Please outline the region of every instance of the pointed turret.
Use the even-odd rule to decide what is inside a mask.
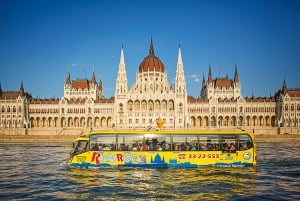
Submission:
[[[213,82],[211,70],[211,66],[209,63],[209,68],[208,79],[208,83],[212,83]]]
[[[122,45],[120,57],[119,67],[118,72],[116,83],[116,89],[115,93],[116,97],[121,96],[126,96],[128,91],[128,87],[126,71],[125,62],[124,58],[123,45]]]
[[[179,47],[178,54],[177,65],[175,79],[175,84],[177,83],[178,87],[180,84],[184,89],[184,91],[186,87],[185,86],[185,78],[184,74],[183,63],[182,58],[180,45]]]
[[[151,39],[149,51],[149,56],[155,56],[154,51],[153,43],[152,39],[152,35],[151,38]]]
[[[68,71],[66,80],[66,84],[71,84],[70,72]]]
[[[235,66],[234,78],[234,82],[237,83],[239,82],[238,73],[236,64]]]
[[[93,66],[93,70],[91,82],[92,84],[96,84],[96,80],[94,67]]]
[[[188,119],[187,110],[186,103],[187,105],[187,97],[186,82],[184,73],[184,69],[183,64],[181,52],[181,48],[179,45],[178,53],[178,57],[177,61],[176,72],[174,81],[175,101],[175,111],[182,111],[182,113],[176,117],[175,123],[175,127],[178,126],[176,127],[186,128],[187,126]],[[179,120],[180,118],[181,120],[181,121]]]
[[[19,95],[22,97],[24,97],[25,93],[23,85],[23,83],[21,80],[21,87],[20,85]]]
[[[282,88],[282,93],[285,95],[287,92],[287,87],[285,77],[284,80]]]
[[[205,77],[203,72],[203,75],[202,86],[202,90],[204,90],[205,86]]]

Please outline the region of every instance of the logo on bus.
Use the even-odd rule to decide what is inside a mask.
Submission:
[[[250,152],[246,152],[243,154],[243,158],[246,160],[252,159],[251,158],[251,153]]]

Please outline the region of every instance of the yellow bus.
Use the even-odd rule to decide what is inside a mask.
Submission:
[[[132,131],[120,131],[111,130],[109,131],[94,131],[86,133],[79,137],[74,142],[74,148],[71,153],[71,157],[67,163],[70,167],[87,168],[120,167],[170,168],[192,168],[209,166],[224,167],[240,167],[255,166],[257,157],[256,154],[256,144],[254,140],[254,135],[248,131],[195,131],[191,130],[173,131]]]

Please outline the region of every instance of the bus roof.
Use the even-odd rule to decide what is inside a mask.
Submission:
[[[90,135],[99,134],[125,134],[129,134],[133,135],[138,134],[177,134],[181,135],[196,134],[202,135],[200,134],[205,134],[218,135],[216,134],[230,135],[247,134],[251,136],[251,138],[254,138],[254,134],[249,131],[245,130],[161,130],[163,131],[151,130],[147,131],[143,130],[98,130],[87,132],[86,132],[78,137],[81,138],[89,138]]]

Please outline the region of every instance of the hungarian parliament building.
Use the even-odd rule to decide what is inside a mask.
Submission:
[[[188,96],[181,50],[179,46],[174,81],[170,84],[167,77],[166,69],[162,61],[155,54],[151,37],[149,53],[142,61],[137,70],[135,83],[129,89],[127,77],[123,46],[121,49],[119,65],[116,80],[114,97],[105,98],[101,81],[97,82],[94,70],[90,79],[80,79],[72,80],[68,71],[64,85],[64,94],[60,99],[50,98],[34,98],[25,90],[22,81],[19,91],[5,91],[0,84],[0,131],[6,129],[56,129],[61,130],[70,128],[95,129],[146,129],[150,127],[157,128],[156,121],[161,118],[164,122],[162,129],[248,129],[266,128],[281,129],[288,131],[294,129],[298,131],[300,120],[300,89],[294,88],[288,88],[284,78],[282,88],[269,97],[243,97],[237,66],[233,70],[233,77],[214,77],[210,65],[207,80],[203,74],[202,86],[199,90],[199,97]]]

